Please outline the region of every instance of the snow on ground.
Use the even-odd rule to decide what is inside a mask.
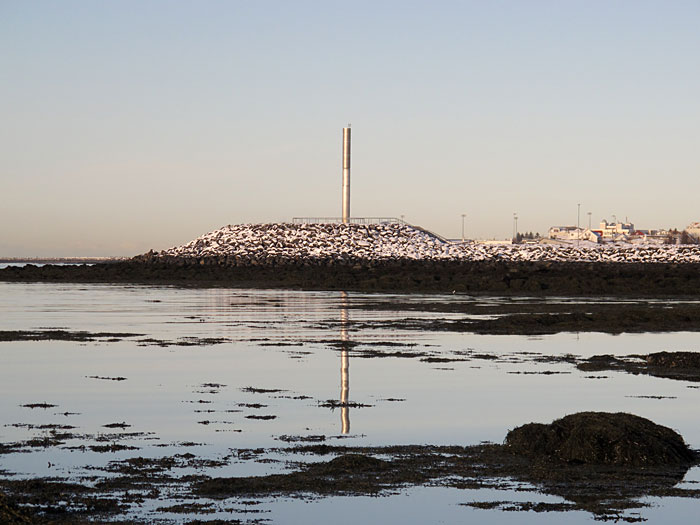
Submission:
[[[293,259],[331,259],[346,260],[353,259],[376,260],[399,259],[436,260],[564,261],[603,262],[662,262],[693,263],[700,262],[700,247],[681,245],[553,245],[549,244],[507,245],[496,245],[445,242],[421,230],[406,224],[392,223],[364,225],[354,224],[307,224],[274,223],[230,225],[206,234],[184,245],[159,252],[156,256],[197,257],[218,256],[262,260],[270,258]]]

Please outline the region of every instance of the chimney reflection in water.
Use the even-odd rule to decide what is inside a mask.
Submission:
[[[348,434],[350,430],[349,407],[348,408],[349,398],[349,362],[348,351],[349,347],[348,326],[348,296],[346,292],[341,292],[340,311],[341,326],[340,330],[341,346],[341,393],[340,395],[341,409],[342,434]]]

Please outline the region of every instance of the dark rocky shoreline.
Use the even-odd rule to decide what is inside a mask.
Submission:
[[[277,288],[377,292],[489,294],[543,296],[700,296],[700,264],[644,263],[619,263],[476,261],[422,261],[403,259],[378,261],[358,260],[266,258],[258,260],[227,257],[184,258],[176,257],[162,257],[146,254],[126,261],[88,265],[62,266],[55,265],[0,268],[0,281],[28,282],[135,283],[209,287],[220,286],[243,288]]]

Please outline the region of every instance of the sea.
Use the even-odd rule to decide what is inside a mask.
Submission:
[[[0,455],[0,478],[12,479],[44,477],[85,483],[108,463],[133,457],[159,457],[187,452],[206,458],[236,458],[236,451],[265,448],[264,461],[227,460],[218,465],[180,472],[220,476],[251,476],[287,471],[283,449],[321,436],[325,444],[350,446],[413,445],[475,445],[485,442],[502,443],[508,430],[528,422],[547,422],[578,411],[630,412],[677,430],[692,448],[700,449],[700,390],[695,383],[617,372],[584,372],[565,362],[551,362],[537,357],[647,354],[658,351],[698,350],[698,333],[649,333],[639,334],[565,333],[535,337],[480,335],[392,326],[393,321],[460,318],[464,315],[392,308],[392,304],[450,301],[499,303],[535,300],[522,298],[421,295],[100,284],[0,283],[0,331],[84,333],[83,340],[0,341],[0,443],[21,442],[50,435],[46,425],[72,425],[72,436],[56,445]],[[254,515],[223,505],[211,514],[191,516],[156,510],[182,498],[166,492],[131,508],[125,517],[146,522],[183,523],[193,519],[261,519],[265,523],[539,523],[592,523],[596,516],[583,511],[537,513],[475,508],[464,505],[476,501],[562,502],[560,496],[513,489],[460,489],[432,486],[404,488],[375,496],[283,497],[257,498]],[[694,522],[700,507],[696,499],[643,497],[637,517],[651,522]],[[85,445],[104,441],[104,435],[132,448],[104,453]],[[700,468],[691,468],[680,485],[695,488],[700,481]]]

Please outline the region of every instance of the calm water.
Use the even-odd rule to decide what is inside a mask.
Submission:
[[[238,448],[288,446],[281,436],[325,435],[329,444],[360,445],[409,444],[476,444],[482,441],[501,442],[509,429],[531,421],[545,422],[582,410],[627,411],[678,430],[692,448],[700,448],[699,390],[691,383],[609,372],[595,379],[567,364],[534,363],[526,353],[553,355],[635,354],[664,350],[698,350],[697,333],[627,335],[565,334],[533,338],[358,328],[354,322],[422,317],[446,317],[442,314],[367,310],[357,305],[392,301],[396,296],[321,292],[273,291],[128,286],[0,283],[0,330],[33,330],[50,328],[94,332],[126,332],[140,335],[116,342],[0,342],[0,442],[12,442],[42,435],[40,431],[22,426],[58,423],[77,426],[74,432],[95,437],[112,431],[103,425],[123,421],[136,436],[122,441],[139,449],[106,454],[68,448],[86,442],[82,438],[45,450],[0,456],[0,469],[21,477],[52,475],[76,480],[86,472],[83,467],[134,456],[158,457],[183,451],[182,442],[197,442],[196,455],[219,458]],[[311,501],[281,498],[264,500],[261,517],[276,523],[352,522],[371,513],[378,522],[507,523],[592,522],[592,515],[581,512],[537,514],[476,510],[458,504],[476,500],[506,500],[561,501],[557,497],[505,491],[472,491],[418,487],[387,497],[333,497]],[[369,358],[356,356],[364,350],[426,352],[437,357],[451,357],[463,351],[496,354],[502,359],[432,363],[409,357]],[[693,520],[699,508],[696,500],[654,500],[641,514],[653,522],[656,517]],[[279,465],[240,461],[206,472],[217,475],[248,475],[279,471]],[[367,406],[342,410],[320,406],[330,400],[344,399]],[[183,346],[171,343],[196,341],[200,338],[219,338],[225,343]],[[49,402],[56,408],[30,409],[20,405]],[[686,483],[700,480],[698,468],[687,473]],[[143,517],[162,502],[135,510]],[[473,299],[449,295],[439,300],[465,301]],[[562,373],[547,375],[515,373],[525,371]],[[215,513],[198,519],[223,518]],[[275,392],[250,392],[249,387]],[[171,515],[174,521],[187,521],[181,516]],[[146,338],[158,340],[161,345],[146,342]],[[250,415],[275,419],[249,419]],[[430,296],[410,296],[417,301]]]

